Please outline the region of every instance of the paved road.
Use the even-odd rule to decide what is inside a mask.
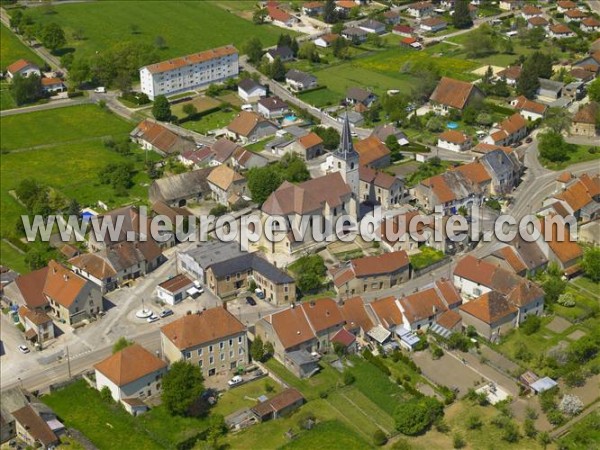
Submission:
[[[94,103],[94,100],[88,97],[79,97],[79,98],[55,100],[52,100],[47,103],[31,106],[17,108],[13,109],[5,110],[0,111],[0,117],[16,115],[39,111],[47,110],[66,107],[79,105],[86,104]]]

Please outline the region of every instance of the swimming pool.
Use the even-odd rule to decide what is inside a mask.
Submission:
[[[284,120],[289,122],[293,122],[297,120],[297,116],[292,114],[284,116]]]
[[[447,128],[450,129],[457,129],[459,126],[459,124],[455,122],[448,122],[447,124]]]

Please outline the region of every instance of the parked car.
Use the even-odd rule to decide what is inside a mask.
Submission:
[[[30,352],[30,349],[25,345],[19,345],[18,348],[21,353],[26,354]]]
[[[106,93],[106,88],[104,87],[98,87],[94,89],[94,92],[97,93]]]
[[[235,376],[227,382],[229,386],[234,386],[243,382],[243,378],[240,376]]]
[[[255,288],[255,294],[259,299],[263,299],[265,298],[265,294],[264,293],[261,289],[257,288],[256,290]]]
[[[247,304],[252,306],[256,306],[257,303],[256,302],[251,296],[247,296],[246,298],[246,302]]]
[[[174,314],[172,310],[170,309],[164,309],[160,314],[160,318],[164,318],[170,316]]]
[[[529,144],[530,143],[532,143],[533,139],[531,137],[527,137],[525,140],[525,142]]]
[[[151,316],[148,317],[147,320],[148,323],[152,323],[158,320],[159,320],[159,316],[155,315],[157,314],[152,313]]]

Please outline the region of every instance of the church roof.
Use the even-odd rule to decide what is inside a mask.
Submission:
[[[336,156],[342,159],[347,160],[351,158],[356,158],[357,160],[359,156],[354,148],[351,135],[350,124],[348,118],[348,113],[346,112],[344,119],[340,144],[338,148],[335,153]]]

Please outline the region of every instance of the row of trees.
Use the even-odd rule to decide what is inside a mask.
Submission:
[[[66,43],[66,37],[63,29],[57,24],[53,22],[45,24],[36,23],[30,15],[24,14],[21,9],[14,9],[10,18],[10,27],[15,31],[23,36],[27,41],[31,42],[35,39],[39,40],[43,46],[54,52],[63,47]]]

